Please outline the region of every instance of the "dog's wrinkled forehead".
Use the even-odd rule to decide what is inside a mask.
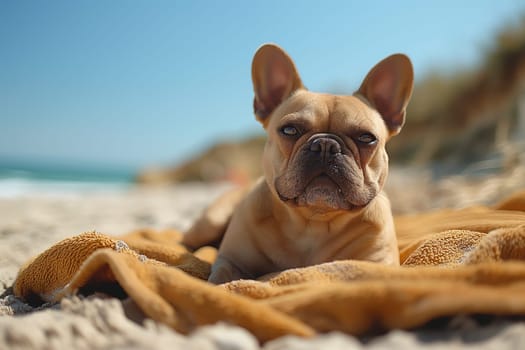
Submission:
[[[346,96],[340,96],[310,92],[311,91],[302,90],[295,93],[281,104],[274,112],[270,124],[270,128],[278,128],[286,124],[300,123],[307,128],[311,126],[313,132],[351,132],[356,130],[360,130],[378,133],[378,136],[387,135],[388,131],[379,113],[370,107],[367,102],[355,96],[350,95]]]

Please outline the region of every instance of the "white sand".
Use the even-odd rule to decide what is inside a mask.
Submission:
[[[59,240],[82,232],[96,230],[113,236],[144,227],[185,229],[205,205],[228,187],[222,186],[187,185],[169,189],[133,189],[120,193],[114,193],[52,196],[39,194],[26,197],[0,198],[0,349],[166,349],[259,349],[256,339],[243,329],[222,324],[201,328],[189,336],[183,336],[163,326],[145,318],[131,300],[122,301],[97,295],[86,298],[76,297],[64,300],[58,305],[47,305],[35,310],[14,297],[9,289],[21,264]],[[324,335],[308,341],[293,337],[286,337],[264,344],[265,349],[403,349],[428,348],[517,349],[525,345],[525,322],[493,318],[481,325],[473,319],[459,317],[441,326],[410,332],[396,331],[364,341],[339,333]],[[399,212],[436,206],[426,200],[429,193],[418,192],[408,206],[405,191],[392,188],[397,194],[393,207]],[[407,178],[398,175],[397,183],[403,184]],[[454,204],[460,205],[459,199],[453,197]]]

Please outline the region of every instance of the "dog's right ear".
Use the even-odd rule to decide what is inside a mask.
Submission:
[[[257,119],[266,127],[267,118],[273,111],[276,107],[292,94],[296,90],[304,87],[293,61],[285,51],[275,44],[265,44],[258,49],[254,56],[252,64],[252,80],[255,94],[254,103],[254,112]]]

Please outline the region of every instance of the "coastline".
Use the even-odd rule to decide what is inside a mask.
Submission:
[[[9,288],[14,280],[18,269],[29,259],[60,240],[84,232],[93,230],[116,236],[141,228],[185,230],[208,203],[232,186],[231,185],[194,183],[167,187],[149,187],[131,186],[112,191],[81,191],[30,193],[0,197],[0,211],[3,215],[0,226],[0,348],[42,349],[47,348],[76,348],[80,349],[103,348],[159,348],[255,349],[259,348],[253,337],[243,329],[222,324],[202,328],[186,337],[148,319],[131,303],[101,296],[66,298],[58,305],[48,305],[35,309],[15,298]],[[525,324],[522,319],[515,321],[504,318],[493,318],[489,321],[481,321],[474,318],[460,317],[444,322],[438,327],[408,331],[394,331],[365,340],[338,333],[322,335],[308,341],[292,337],[285,337],[263,345],[265,349],[342,348],[348,349],[433,348],[437,346],[453,346],[461,348],[498,349],[511,349],[525,342]],[[392,169],[387,188],[394,211],[399,214],[430,210],[441,207],[458,207],[476,204],[490,204],[523,185],[523,176],[522,172],[509,173],[496,184],[496,176],[481,183],[461,178],[451,178],[435,183],[421,172],[417,176],[408,169]]]

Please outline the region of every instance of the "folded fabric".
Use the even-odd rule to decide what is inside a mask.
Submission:
[[[215,286],[205,282],[216,254],[215,248],[205,247],[191,253],[180,244],[181,236],[177,231],[158,232],[143,230],[116,239],[96,232],[86,233],[59,242],[22,267],[13,286],[15,295],[31,303],[54,302],[70,294],[100,291],[114,295],[131,297],[148,317],[166,324],[183,333],[187,333],[202,325],[225,321],[248,329],[262,342],[285,335],[313,336],[317,333],[338,330],[356,335],[383,330],[416,327],[436,318],[464,314],[525,315],[525,191],[514,195],[493,208],[476,207],[459,210],[445,210],[396,218],[402,267],[393,267],[355,260],[337,261],[309,267],[288,270],[260,280],[241,280]]]

